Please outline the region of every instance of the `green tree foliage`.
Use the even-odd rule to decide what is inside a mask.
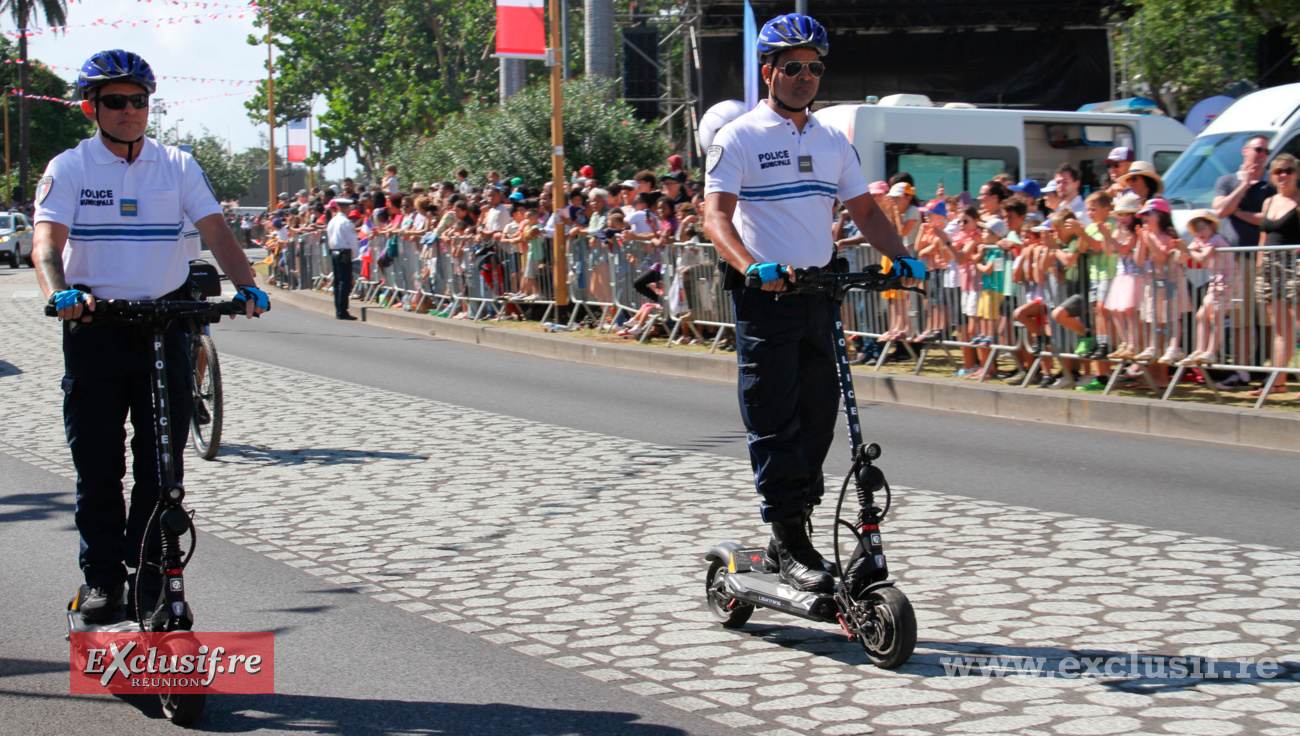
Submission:
[[[78,108],[43,100],[28,100],[31,126],[36,133],[32,138],[29,148],[30,164],[26,191],[30,193],[51,158],[90,136],[93,126]],[[27,69],[27,93],[66,99],[70,99],[69,85],[52,72],[34,65]],[[9,107],[9,148],[14,167],[18,169],[19,157],[19,99],[7,96],[3,99]],[[20,64],[0,64],[0,86],[19,87]],[[9,39],[0,37],[0,58],[18,59],[15,46]],[[18,186],[18,178],[16,174],[12,180],[14,186]]]
[[[1147,94],[1157,101],[1169,115],[1181,116],[1197,101],[1211,95],[1222,94],[1233,83],[1243,79],[1254,82],[1256,75],[1256,49],[1259,37],[1272,27],[1285,27],[1295,40],[1300,40],[1300,3],[1296,0],[1126,0],[1126,11],[1133,14],[1118,27],[1115,47],[1118,67],[1128,69],[1127,86],[1134,91]]]
[[[397,145],[391,158],[410,180],[448,181],[456,169],[464,167],[481,181],[487,170],[498,169],[506,178],[518,176],[533,186],[551,178],[550,101],[548,85],[537,83],[495,107],[472,100],[461,113],[448,120],[434,137],[410,136]],[[564,142],[567,169],[574,170],[583,165],[592,165],[601,181],[629,177],[640,169],[661,167],[669,151],[669,143],[651,127],[635,119],[628,104],[611,101],[611,80],[573,79],[563,85]]]
[[[212,186],[219,201],[236,200],[250,193],[254,184],[257,180],[257,174],[253,167],[245,160],[228,154],[224,141],[212,134],[205,128],[201,136],[185,135],[177,143],[191,145],[191,153],[202,168]],[[263,156],[263,169],[265,166],[265,156]]]
[[[495,19],[494,0],[385,0],[381,2],[358,2],[354,0],[264,0],[257,24],[270,31],[276,49],[274,98],[277,122],[305,117],[315,95],[324,95],[328,110],[317,119],[316,132],[324,144],[323,160],[332,162],[351,149],[368,171],[400,139],[413,134],[431,134],[448,115],[458,112],[467,101],[488,99],[495,96],[497,60],[492,58]],[[266,84],[246,105],[250,118],[263,123],[267,118]],[[249,44],[263,44],[264,37],[249,37]]]

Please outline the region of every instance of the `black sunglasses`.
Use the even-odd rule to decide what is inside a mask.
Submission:
[[[113,94],[99,95],[95,100],[111,110],[124,110],[129,102],[136,109],[144,109],[148,107],[150,95],[143,93],[129,95],[119,94]]]
[[[1289,167],[1278,167],[1272,170],[1274,174],[1285,174],[1290,175],[1296,173],[1296,169]]]
[[[780,67],[785,76],[793,78],[798,76],[806,65],[812,77],[819,78],[825,73],[825,66],[824,62],[818,61],[803,62],[797,61],[789,61]]]

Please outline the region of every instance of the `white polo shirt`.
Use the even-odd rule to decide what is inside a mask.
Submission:
[[[51,160],[38,187],[34,222],[51,221],[71,229],[62,257],[66,282],[88,286],[97,297],[111,299],[156,299],[180,287],[188,277],[189,254],[184,237],[187,218],[191,223],[223,211],[197,161],[188,153],[145,137],[138,158],[130,164],[110,151],[97,134]]]
[[[866,193],[869,187],[862,174],[857,153],[844,134],[824,126],[810,115],[802,131],[764,102],[719,130],[706,156],[705,192],[735,193],[739,198],[733,220],[745,247],[756,260],[802,268],[827,265],[835,251],[831,235],[834,199],[848,200]]]

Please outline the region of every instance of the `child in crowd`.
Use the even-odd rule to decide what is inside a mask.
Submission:
[[[976,349],[980,367],[970,378],[977,380],[984,380],[984,366],[988,364],[989,346],[994,343],[1004,295],[1004,273],[1005,253],[996,242],[980,242],[978,246],[979,256],[974,269],[981,275],[976,314],[976,336],[971,342],[981,346]]]
[[[925,330],[910,341],[916,343],[942,340],[947,326],[945,305],[956,303],[955,299],[949,300],[945,298],[958,293],[954,272],[948,270],[949,262],[945,255],[944,243],[949,239],[945,229],[947,222],[946,204],[940,199],[931,200],[921,211],[924,219],[917,242],[917,253],[928,269],[926,304],[927,319]]]
[[[1191,261],[1200,265],[1209,274],[1203,303],[1196,315],[1196,349],[1178,364],[1183,365],[1211,364],[1215,362],[1224,320],[1224,313],[1231,308],[1232,300],[1239,297],[1234,293],[1234,287],[1237,282],[1236,263],[1233,254],[1217,251],[1230,245],[1223,236],[1218,233],[1219,221],[1211,210],[1204,209],[1194,212],[1188,226],[1196,238],[1186,247]]]
[[[960,315],[966,319],[959,329],[959,339],[973,345],[962,347],[963,367],[957,371],[957,377],[962,378],[975,373],[977,369],[977,356],[973,346],[977,333],[975,320],[982,283],[979,274],[974,267],[980,254],[978,249],[982,232],[979,228],[979,213],[977,207],[969,206],[962,209],[958,217],[958,228],[945,245],[945,256],[956,265],[957,285],[960,291]]]
[[[1105,190],[1091,193],[1084,202],[1090,222],[1079,236],[1079,252],[1087,255],[1088,301],[1093,311],[1093,328],[1096,336],[1091,347],[1085,354],[1082,346],[1076,351],[1093,360],[1095,378],[1087,384],[1076,387],[1076,391],[1099,392],[1104,390],[1108,382],[1110,365],[1105,359],[1110,351],[1111,329],[1111,316],[1104,306],[1116,269],[1116,256],[1105,251],[1101,232],[1103,228],[1113,231],[1117,223],[1111,218],[1112,204],[1111,196]]]
[[[1118,222],[1115,228],[1101,228],[1104,252],[1117,258],[1116,273],[1110,286],[1105,305],[1114,322],[1120,343],[1117,349],[1110,352],[1111,359],[1132,360],[1143,347],[1137,316],[1137,308],[1141,300],[1143,272],[1145,253],[1136,231],[1136,214],[1141,208],[1141,199],[1132,193],[1121,196],[1115,203],[1113,213]]]
[[[1062,269],[1062,301],[1050,314],[1055,322],[1083,339],[1091,339],[1091,330],[1081,320],[1087,308],[1079,266],[1079,240],[1084,227],[1069,208],[1062,208],[1048,219],[1048,230],[1043,233],[1044,243],[1053,249],[1053,254]],[[1074,387],[1079,367],[1078,359],[1061,358],[1063,369],[1059,380],[1052,384],[1051,388],[1066,389]]]
[[[1060,301],[1059,264],[1051,247],[1044,242],[1044,233],[1050,231],[1050,225],[1031,225],[1026,217],[1022,239],[1024,244],[1014,266],[1013,279],[1024,285],[1025,302],[1014,310],[1013,316],[1016,321],[1024,325],[1033,341],[1030,353],[1042,355],[1042,376],[1040,387],[1051,386],[1059,377],[1052,374],[1052,360],[1048,354],[1048,338],[1050,327],[1047,317]]]
[[[1151,275],[1144,289],[1141,313],[1144,321],[1153,325],[1154,340],[1135,358],[1139,362],[1149,362],[1159,356],[1151,376],[1162,385],[1167,377],[1167,366],[1174,364],[1184,356],[1181,346],[1181,313],[1191,311],[1182,264],[1187,256],[1185,242],[1177,237],[1177,232],[1173,225],[1170,205],[1162,197],[1149,199],[1138,215],[1141,221],[1139,236],[1143,241]],[[1160,353],[1163,342],[1166,348]]]

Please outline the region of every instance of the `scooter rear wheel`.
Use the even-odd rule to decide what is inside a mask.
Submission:
[[[857,637],[869,659],[877,666],[886,669],[896,669],[908,661],[914,650],[917,639],[917,624],[913,607],[903,592],[891,586],[869,591],[861,602],[864,612],[874,620],[863,621],[863,629],[857,632]]]
[[[753,605],[736,600],[726,592],[724,580],[725,566],[721,560],[713,560],[706,575],[706,595],[709,609],[715,618],[723,627],[735,629],[740,628],[747,622],[754,611]]]
[[[170,694],[160,694],[160,698],[164,715],[174,724],[187,727],[197,721],[206,705],[206,694],[200,693],[172,693]]]

